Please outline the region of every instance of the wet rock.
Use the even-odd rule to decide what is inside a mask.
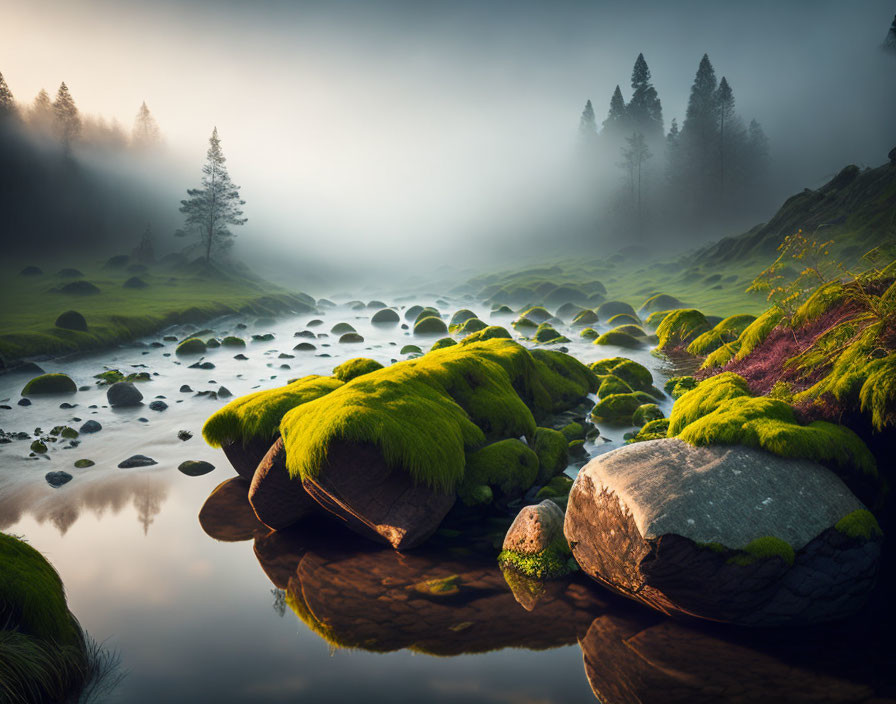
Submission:
[[[410,476],[404,472],[391,470],[379,450],[373,446],[334,442],[329,447],[326,460],[316,477],[303,479],[305,490],[324,508],[343,520],[350,529],[375,541],[387,543],[396,549],[408,549],[421,544],[434,533],[455,502],[456,493],[444,494],[414,483]]]
[[[110,385],[107,391],[107,399],[110,405],[114,407],[130,407],[140,405],[142,402],[143,396],[133,383],[121,381]]]
[[[234,359],[244,361],[250,359],[244,354],[241,353],[234,356]]]
[[[545,500],[538,504],[524,507],[517,515],[506,534],[503,544],[502,549],[525,554],[534,554],[545,550],[558,540],[563,538],[563,530],[564,514],[554,501]]]
[[[90,467],[95,465],[95,462],[89,459],[79,459],[74,462],[74,467],[81,469]]]
[[[31,451],[37,454],[43,454],[47,452],[47,445],[42,441],[38,439],[33,441],[30,446]]]
[[[182,441],[186,441],[191,439],[193,437],[193,433],[187,430],[180,430],[177,434],[178,439]]]
[[[144,455],[138,454],[130,457],[118,464],[118,468],[132,468],[150,466],[158,463],[153,459]]]
[[[210,370],[215,368],[215,365],[211,362],[197,362],[188,366],[188,368],[193,369]]]
[[[570,493],[564,531],[581,570],[618,592],[668,614],[680,614],[745,625],[805,624],[843,618],[860,608],[874,584],[882,540],[876,522],[836,475],[811,461],[781,458],[758,450],[736,446],[694,447],[674,438],[636,443],[597,457],[581,469]],[[864,535],[858,534],[843,523],[862,512],[871,519]]]
[[[247,480],[251,481],[260,462],[265,456],[273,443],[279,436],[267,440],[255,438],[244,444],[240,441],[222,444],[221,448],[239,476]]]
[[[207,535],[219,541],[232,542],[249,540],[260,537],[268,533],[269,529],[257,519],[247,499],[249,483],[240,477],[233,477],[223,482],[215,488],[206,500],[199,512],[198,518],[200,525]]]
[[[180,393],[192,393],[193,389],[188,385],[187,384],[183,384],[179,389]]]
[[[20,406],[30,406],[32,403],[30,399],[22,397],[17,403]]]
[[[169,407],[164,401],[158,400],[150,402],[149,406],[150,410],[160,412],[165,410]]]
[[[79,432],[82,434],[89,434],[98,432],[102,429],[102,425],[97,421],[92,419],[87,421],[80,427]]]
[[[63,471],[54,471],[46,474],[45,479],[50,486],[57,488],[67,483],[73,478],[71,474]]]
[[[182,473],[188,476],[202,476],[214,470],[215,466],[206,461],[187,460],[183,462],[178,466],[178,470]]]
[[[227,398],[232,397],[233,394],[225,386],[220,386],[217,392],[217,396],[220,398]]]
[[[279,530],[289,526],[306,516],[320,511],[319,506],[307,493],[300,479],[292,479],[286,467],[286,456],[282,438],[278,438],[258,465],[250,486],[248,497],[252,507],[260,521],[273,530]]]

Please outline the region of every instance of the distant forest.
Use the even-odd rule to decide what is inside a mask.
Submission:
[[[163,209],[163,202],[149,185],[157,171],[162,133],[145,103],[137,110],[133,127],[126,131],[118,122],[83,115],[64,81],[53,99],[42,89],[30,104],[17,103],[1,73],[0,75],[0,241],[5,253],[52,251],[53,247],[63,246],[69,251],[115,244],[118,251],[127,251],[139,242],[154,214]]]
[[[768,199],[769,141],[756,118],[748,122],[737,113],[734,90],[725,76],[719,80],[707,54],[701,60],[691,89],[685,117],[680,126],[674,117],[666,131],[661,100],[651,80],[651,73],[643,54],[638,54],[631,76],[631,94],[627,103],[618,84],[609,100],[607,116],[599,126],[592,102],[588,99],[580,119],[580,149],[586,190],[590,189],[597,204],[597,227],[608,228],[622,239],[636,236],[643,243],[662,233],[713,228],[722,223],[737,222],[740,216],[755,217],[756,208]]]

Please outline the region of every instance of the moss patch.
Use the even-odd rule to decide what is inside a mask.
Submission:
[[[481,498],[476,495],[477,487],[488,486],[491,491],[503,496],[517,496],[534,484],[539,473],[539,459],[536,453],[520,440],[512,438],[491,444],[469,455],[467,461],[462,483],[458,486],[458,496],[466,505],[475,505],[481,502]]]
[[[546,483],[553,477],[563,472],[568,464],[568,442],[563,434],[559,431],[548,428],[538,427],[535,433],[533,447],[539,462],[539,469],[536,481],[540,483]]]
[[[604,345],[611,345],[631,349],[635,349],[643,347],[644,343],[642,339],[637,338],[625,332],[612,331],[608,331],[595,340],[593,344]]]
[[[536,579],[548,579],[561,577],[567,575],[575,569],[570,550],[565,541],[562,537],[538,553],[528,554],[507,550],[502,550],[498,557],[498,562],[502,569],[510,568],[528,577]]]
[[[203,354],[207,351],[207,347],[204,341],[196,337],[192,337],[185,340],[178,345],[175,351],[176,355],[196,355]]]
[[[882,531],[874,515],[869,511],[865,509],[859,509],[848,514],[838,521],[834,526],[836,530],[854,539],[863,539],[868,540],[873,537],[882,535]]]
[[[622,393],[610,395],[600,400],[590,414],[595,421],[619,425],[633,425],[632,416],[641,405],[652,402],[652,397],[643,392],[633,392],[631,393]]]
[[[599,322],[599,315],[592,310],[586,309],[580,312],[573,317],[572,325],[577,327],[582,326],[591,326]]]
[[[50,373],[41,375],[30,380],[23,388],[21,394],[23,396],[29,396],[46,394],[77,393],[77,387],[75,383],[68,375],[61,373]]]
[[[375,360],[367,358],[355,358],[346,361],[333,369],[333,376],[343,382],[347,382],[355,378],[378,370],[383,368],[382,364]]]
[[[656,332],[659,339],[658,347],[663,350],[688,344],[711,328],[705,317],[700,311],[693,309],[678,309],[670,312],[657,327]]]
[[[445,337],[438,340],[434,343],[430,349],[432,351],[452,346],[459,344],[453,338],[449,337]]]
[[[413,333],[416,335],[431,335],[444,334],[448,332],[447,327],[440,317],[433,316],[429,316],[418,319],[414,326]]]
[[[541,323],[533,336],[534,341],[539,344],[556,344],[569,342],[570,340],[558,332],[548,323]]]
[[[756,539],[747,544],[738,554],[728,559],[729,563],[743,566],[747,566],[757,561],[776,558],[783,560],[788,566],[792,566],[795,559],[795,552],[792,546],[782,539],[772,536],[765,536]]]
[[[494,339],[512,339],[511,333],[501,326],[489,326],[479,331],[468,335],[461,340],[459,344],[467,345],[482,341]]]

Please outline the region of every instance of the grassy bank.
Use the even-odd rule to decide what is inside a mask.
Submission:
[[[196,323],[222,315],[241,313],[263,316],[290,310],[308,310],[314,303],[307,295],[288,291],[247,274],[225,271],[217,267],[185,263],[138,265],[125,263],[117,267],[97,262],[43,261],[37,262],[7,262],[0,269],[0,297],[4,302],[0,315],[0,359],[5,366],[27,357],[63,354],[100,348],[150,334],[173,324]],[[86,321],[86,330],[65,328],[55,325],[59,315],[68,311],[77,311]],[[42,273],[23,273],[29,265],[38,267]]]

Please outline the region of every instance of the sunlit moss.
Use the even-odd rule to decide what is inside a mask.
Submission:
[[[29,396],[45,394],[74,393],[77,391],[77,385],[68,375],[61,373],[42,374],[28,381],[21,392],[21,396]]]
[[[682,345],[686,345],[703,333],[709,331],[711,327],[702,313],[694,309],[678,309],[670,312],[657,327],[656,332],[659,339],[658,348],[666,349]]]
[[[744,566],[750,565],[757,561],[776,558],[781,559],[789,566],[793,565],[795,558],[795,552],[792,546],[782,539],[772,536],[765,536],[753,540],[740,550],[738,554],[728,559],[728,563]]]
[[[634,392],[609,395],[601,399],[591,412],[591,416],[597,421],[620,425],[632,425],[632,416],[641,405],[652,402],[652,397],[643,392]]]
[[[436,341],[429,350],[433,351],[458,344],[453,338],[449,337],[444,337]]]
[[[185,340],[178,345],[175,351],[176,355],[190,355],[205,354],[207,347],[204,341],[196,337],[192,337]]]
[[[458,488],[458,496],[465,504],[474,505],[480,503],[481,499],[475,492],[478,486],[488,486],[506,496],[520,494],[534,484],[539,473],[539,459],[536,453],[520,440],[511,438],[488,445],[468,456],[463,481]]]
[[[625,348],[636,349],[644,346],[643,339],[634,336],[624,332],[612,331],[608,331],[595,340],[593,344],[604,345],[612,345]]]
[[[868,540],[873,537],[882,535],[882,531],[874,515],[866,509],[859,509],[848,514],[838,521],[834,526],[836,530],[854,539],[863,539]]]
[[[463,338],[460,342],[461,345],[467,345],[482,341],[493,339],[512,339],[511,333],[501,326],[488,326]]]
[[[367,358],[355,358],[346,361],[333,369],[333,376],[343,382],[347,382],[359,376],[373,372],[383,368],[382,364],[375,360]]]
[[[535,432],[533,447],[539,461],[539,470],[537,480],[540,484],[546,482],[553,477],[564,471],[568,464],[568,443],[562,432],[553,429],[540,427]]]

